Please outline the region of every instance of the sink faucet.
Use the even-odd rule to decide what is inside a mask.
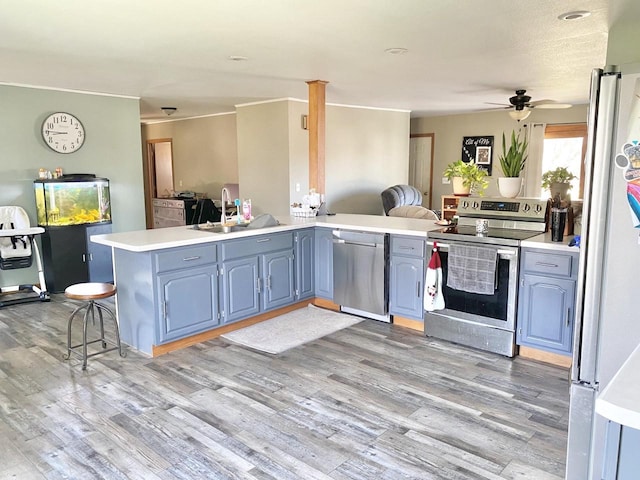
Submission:
[[[223,187],[221,193],[221,203],[222,207],[221,218],[221,222],[222,224],[226,223],[227,220],[226,215],[226,204],[227,200],[231,200],[229,190],[225,187]],[[226,194],[226,200],[225,197],[225,192]]]

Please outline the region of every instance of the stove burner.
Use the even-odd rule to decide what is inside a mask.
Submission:
[[[520,241],[536,236],[543,232],[527,230],[502,228],[489,228],[488,233],[476,233],[475,226],[459,225],[457,226],[451,226],[441,229],[429,232],[428,237],[432,239],[441,240],[454,240],[478,243],[486,243],[515,246],[519,246]]]

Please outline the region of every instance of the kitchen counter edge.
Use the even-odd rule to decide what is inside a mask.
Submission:
[[[401,217],[389,217],[378,215],[338,214],[333,216],[324,216],[308,218],[284,216],[276,216],[281,225],[224,234],[218,233],[212,233],[205,230],[195,230],[190,226],[184,226],[153,229],[97,235],[92,235],[90,240],[96,243],[133,252],[141,252],[208,243],[267,234],[283,232],[312,227],[353,230],[380,233],[385,233],[426,238],[428,232],[440,228],[433,220],[429,220]]]
[[[551,250],[561,252],[579,252],[579,248],[574,246],[571,247],[567,244],[575,237],[571,236],[565,236],[562,242],[555,242],[551,240],[551,232],[547,232],[525,240],[521,241],[520,246],[524,248],[533,248]]]
[[[596,413],[612,421],[625,426],[640,430],[640,344],[629,357],[618,371],[613,378],[596,399],[595,407]]]

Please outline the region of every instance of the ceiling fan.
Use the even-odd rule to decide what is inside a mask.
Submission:
[[[550,100],[543,100],[531,102],[531,97],[526,94],[526,90],[520,89],[515,91],[516,95],[509,98],[510,105],[502,104],[493,104],[496,105],[503,105],[505,108],[510,110],[509,115],[515,120],[520,121],[526,119],[530,114],[532,108],[549,109],[562,109],[571,108],[571,104],[558,103]],[[492,104],[490,101],[486,103]]]

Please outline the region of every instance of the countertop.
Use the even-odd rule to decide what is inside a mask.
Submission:
[[[521,241],[520,247],[530,248],[534,248],[552,250],[562,252],[579,252],[579,248],[574,246],[570,247],[568,244],[573,239],[573,235],[564,237],[562,242],[555,242],[551,240],[551,232],[547,232],[525,240]]]
[[[140,252],[207,243],[270,233],[289,231],[312,226],[336,229],[347,229],[380,233],[386,233],[426,238],[429,231],[443,228],[431,220],[401,217],[390,217],[378,215],[338,214],[330,216],[309,217],[277,216],[278,226],[227,233],[214,233],[203,230],[194,230],[192,226],[181,226],[98,235],[92,235],[91,240],[97,243],[129,251]],[[544,233],[521,242],[521,246],[568,252],[578,252],[579,248],[567,246],[572,236],[565,237],[562,242],[552,242],[550,233]]]
[[[629,357],[607,386],[603,390],[596,399],[595,407],[596,413],[619,424],[640,430],[640,344]]]
[[[212,233],[205,230],[195,230],[190,226],[184,226],[135,231],[91,236],[93,242],[129,251],[140,252],[207,243],[264,234],[281,232],[316,226],[321,227],[340,229],[348,229],[380,233],[385,233],[414,236],[426,238],[429,231],[441,228],[432,220],[374,215],[339,214],[331,216],[324,216],[308,218],[284,216],[278,216],[279,226],[228,233]]]

